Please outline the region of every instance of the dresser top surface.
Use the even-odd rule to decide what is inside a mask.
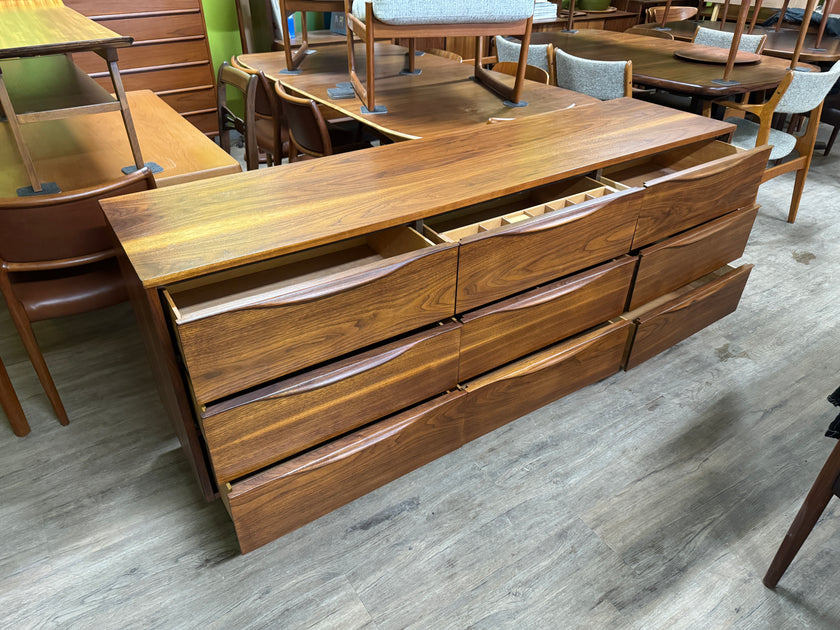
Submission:
[[[730,124],[631,99],[618,99],[512,121],[497,122],[439,137],[416,140],[161,189],[101,201],[105,214],[143,285],[148,289],[399,225],[588,172],[625,161],[726,134],[733,128]]]

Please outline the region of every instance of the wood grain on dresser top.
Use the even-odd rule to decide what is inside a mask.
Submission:
[[[446,136],[422,139],[215,179],[211,181],[189,183],[174,190],[158,190],[102,201],[102,207],[144,287],[154,287],[262,260],[425,218],[433,215],[588,172],[613,164],[729,133],[732,125],[632,99],[619,99],[512,121],[472,127]]]

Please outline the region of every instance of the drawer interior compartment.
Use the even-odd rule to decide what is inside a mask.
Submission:
[[[621,318],[634,322],[635,332],[624,362],[625,370],[634,367],[736,310],[753,265],[746,264],[734,269],[728,265],[705,276],[636,310],[624,314]]]
[[[465,312],[629,253],[644,193],[644,189],[632,189],[592,198],[566,207],[564,201],[545,205],[551,210],[540,216],[460,239],[456,308],[457,312]]]
[[[619,259],[468,313],[460,317],[463,323],[459,379],[466,380],[597,325],[621,314],[624,310],[637,259],[628,255]]]
[[[458,378],[458,359],[461,326],[453,321],[353,356],[206,408],[200,415],[200,422],[218,484],[238,478],[325,442],[375,420],[454,388]]]
[[[220,491],[232,518],[242,552],[246,553],[283,535],[461,446],[462,440],[463,416],[461,405],[466,396],[464,391],[454,391],[411,409],[368,426],[236,483],[223,486]]]
[[[634,248],[643,247],[740,208],[753,206],[769,154],[769,147],[761,147],[745,151],[723,142],[710,140],[646,157],[603,171],[605,181],[620,182],[628,186],[645,186],[645,199],[633,243]]]
[[[172,286],[165,293],[196,399],[201,405],[408,331],[453,316],[458,246],[433,244],[411,228],[401,227],[275,259],[268,265],[253,265]]]
[[[516,223],[582,202],[616,192],[613,188],[587,177],[580,177],[530,191],[526,194],[513,195],[449,213],[445,215],[431,219],[426,222],[426,235],[435,242],[457,242],[463,238]]]
[[[639,267],[633,288],[629,309],[635,309],[650,301],[693,281],[741,257],[746,246],[758,209],[758,205],[736,211],[641,250]]]
[[[631,327],[628,322],[617,320],[603,325],[541,351],[466,383],[464,387],[468,395],[465,420],[465,442],[474,439],[538,408],[619,371]]]

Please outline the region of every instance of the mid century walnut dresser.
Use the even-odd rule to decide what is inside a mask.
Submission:
[[[742,255],[756,213],[755,198],[769,147],[744,152],[716,139],[731,131],[728,124],[624,98],[455,133],[104,201],[102,206],[124,251],[123,262],[163,398],[207,497],[219,494],[230,512],[242,552],[250,551],[492,430],[577,389],[642,362],[735,309],[752,266],[726,267]]]

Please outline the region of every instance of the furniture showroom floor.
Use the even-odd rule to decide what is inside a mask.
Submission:
[[[760,579],[834,441],[822,436],[835,411],[824,398],[840,384],[840,230],[838,192],[840,149],[831,158],[815,157],[796,224],[785,224],[793,177],[769,181],[759,192],[761,209],[743,260],[756,264],[738,311],[628,373],[622,372],[536,411],[246,556],[239,555],[233,527],[221,502],[204,503],[158,399],[131,308],[127,304],[87,315],[36,324],[36,332],[72,422],[65,428],[56,422],[4,308],[0,312],[0,350],[33,429],[29,436],[16,439],[5,421],[0,421],[0,524],[0,603],[6,628],[514,628],[838,628],[840,604],[833,587],[840,572],[840,514],[834,501],[774,593]]]

